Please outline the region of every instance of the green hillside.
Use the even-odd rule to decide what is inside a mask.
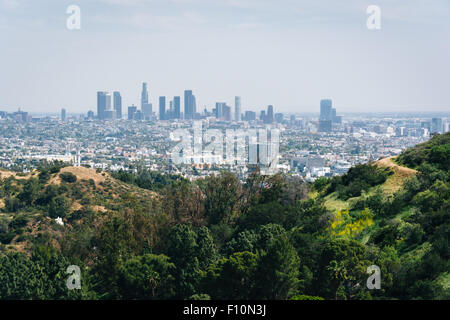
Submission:
[[[399,156],[351,168],[347,174],[329,179],[322,178],[310,185],[295,177],[281,175],[267,176],[252,175],[243,186],[234,175],[224,172],[217,176],[190,182],[177,176],[166,176],[148,171],[108,173],[85,168],[65,167],[61,164],[43,164],[37,171],[26,175],[0,170],[0,299],[350,299],[450,299],[450,204],[449,166],[450,136],[448,132],[406,151]],[[81,271],[81,290],[68,290],[66,286],[66,267],[77,264]],[[367,268],[375,264],[381,268],[381,290],[369,290],[366,286]],[[61,217],[63,225],[56,221]]]

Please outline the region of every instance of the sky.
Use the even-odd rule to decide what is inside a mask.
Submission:
[[[216,101],[234,105],[234,96],[242,96],[242,110],[261,110],[272,104],[276,112],[319,112],[320,99],[331,98],[338,112],[435,111],[450,111],[450,0],[444,0],[219,0],[0,0],[0,110],[13,111],[19,109],[32,112],[56,112],[65,107],[69,113],[82,113],[96,109],[96,91],[121,91],[125,110],[131,104],[139,105],[142,82],[148,82],[150,101],[156,111],[159,96],[182,96],[185,89],[192,89],[197,98],[197,111],[214,107]],[[378,5],[381,10],[381,30],[368,30],[366,23],[369,15],[366,11],[369,5]],[[67,8],[71,5],[79,6],[81,14],[81,29],[72,31],[67,28]]]

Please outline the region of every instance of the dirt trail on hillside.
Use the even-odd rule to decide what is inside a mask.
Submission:
[[[395,157],[390,157],[379,160],[375,164],[380,166],[383,167],[388,167],[394,169],[395,172],[400,175],[406,177],[408,177],[417,173],[417,170],[416,170],[401,166],[397,164],[392,161]]]

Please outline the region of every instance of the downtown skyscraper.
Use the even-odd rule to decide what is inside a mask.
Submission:
[[[269,105],[267,111],[266,119],[266,123],[271,124],[274,122],[274,116],[273,105]]]
[[[328,99],[322,99],[320,103],[320,120],[325,121],[332,120],[332,100]]]
[[[147,88],[147,84],[145,81],[142,86],[141,101],[141,109],[144,109],[144,105],[147,104],[148,104],[149,100],[148,90]]]
[[[166,120],[166,97],[164,96],[160,96],[159,99],[159,119],[162,120]]]
[[[152,118],[153,111],[151,102],[150,104],[149,101],[149,96],[148,91],[147,84],[145,81],[142,86],[141,101],[141,112],[144,119],[149,120]]]
[[[196,112],[196,100],[194,94],[193,96],[192,90],[185,90],[184,95],[184,119],[194,119]]]
[[[235,98],[235,111],[234,120],[237,121],[241,121],[241,97],[237,96]]]
[[[117,119],[121,119],[122,117],[122,98],[120,92],[116,91],[113,94],[113,100],[115,114],[115,118]]]
[[[174,119],[181,119],[181,97],[179,96],[175,96],[173,100],[174,116],[173,114]]]
[[[63,108],[61,110],[61,121],[64,122],[66,121],[66,110],[67,109]]]
[[[107,111],[111,110],[111,96],[109,92],[104,91],[100,91],[98,92],[97,93],[97,116],[99,120],[103,120],[107,118]]]

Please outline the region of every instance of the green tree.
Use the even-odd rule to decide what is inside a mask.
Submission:
[[[25,183],[21,192],[19,193],[18,198],[23,204],[27,205],[31,205],[37,197],[38,196],[39,188],[39,184],[37,179],[35,178],[29,178]]]
[[[209,268],[206,278],[206,288],[215,299],[233,299],[242,300],[254,298],[252,295],[254,292],[255,276],[259,263],[259,255],[251,252],[234,252],[230,257],[221,259],[215,268]]]
[[[62,181],[69,183],[73,183],[77,181],[77,178],[73,173],[69,172],[62,172],[64,173],[60,173],[59,176],[60,177]]]
[[[174,279],[172,275],[176,266],[170,262],[170,258],[164,255],[145,254],[141,256],[131,258],[126,261],[120,269],[120,290],[121,294],[124,299],[166,299],[171,298],[174,294]]]
[[[169,237],[169,244],[167,252],[169,256],[176,266],[175,275],[175,281],[177,297],[183,299],[189,297],[197,292],[198,286],[200,279],[200,264],[197,256],[198,250],[196,233],[191,225],[177,225],[171,229]]]
[[[57,197],[51,199],[49,204],[48,207],[48,213],[51,218],[55,218],[59,217],[64,218],[67,214],[69,211],[71,204],[69,200],[66,197],[62,196],[55,196]]]
[[[267,253],[262,255],[257,271],[254,296],[259,299],[282,300],[288,299],[297,289],[300,264],[300,260],[293,246],[286,235],[281,235],[270,243]]]
[[[241,195],[241,184],[234,174],[227,172],[223,172],[218,176],[213,176],[206,178],[204,191],[205,195],[205,214],[209,223],[214,224],[226,223],[229,222],[237,205]]]

